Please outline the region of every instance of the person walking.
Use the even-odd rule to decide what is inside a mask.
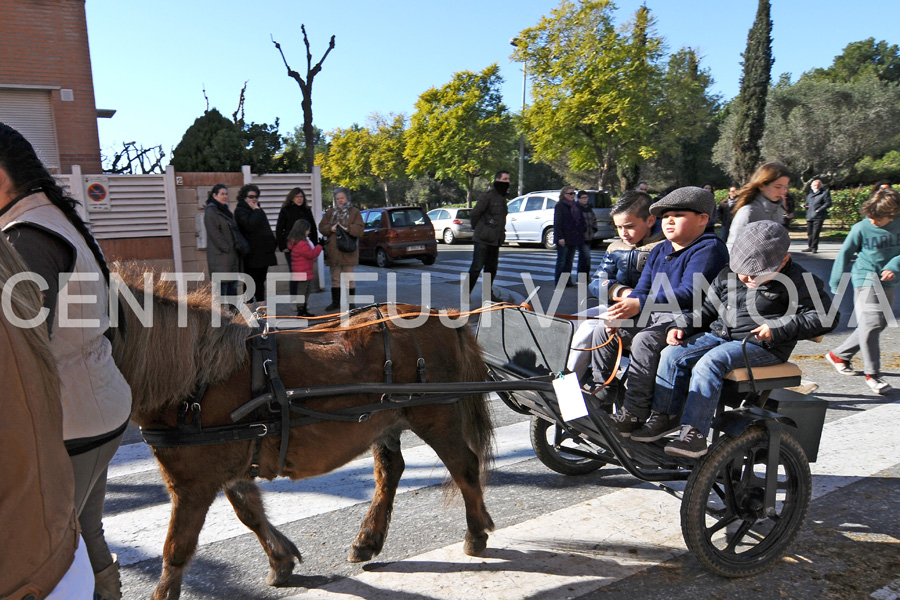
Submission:
[[[761,220],[771,220],[781,224],[784,217],[783,200],[789,188],[790,173],[785,165],[775,162],[767,162],[760,166],[751,177],[749,182],[739,190],[726,244],[730,251],[741,234],[741,230],[749,223]]]
[[[123,438],[131,413],[131,389],[112,359],[112,346],[106,334],[110,327],[109,308],[109,271],[101,249],[76,210],[77,202],[66,195],[41,162],[30,143],[17,131],[0,122],[0,227],[29,269],[49,284],[43,291],[51,351],[59,373],[63,421],[63,436],[73,469],[75,488],[75,506],[94,576],[98,597],[104,600],[117,600],[122,598],[118,565],[104,538],[102,520],[108,465]]]
[[[554,235],[556,246],[555,284],[557,287],[564,272],[567,276],[564,285],[569,286],[575,286],[574,282],[568,281],[571,275],[571,271],[576,250],[583,245],[586,227],[582,211],[575,201],[576,189],[570,186],[566,186],[561,189],[559,199],[554,210]]]
[[[811,191],[807,196],[803,206],[806,211],[808,246],[801,252],[812,253],[817,253],[820,234],[829,209],[832,205],[831,192],[823,187],[820,180],[816,179],[811,182],[810,187]]]
[[[250,252],[243,260],[244,273],[252,278],[254,285],[254,300],[259,303],[266,302],[266,278],[269,267],[278,264],[275,256],[276,242],[266,215],[260,206],[260,191],[256,185],[249,184],[241,187],[238,194],[234,216],[240,232],[249,244]]]
[[[295,186],[287,195],[280,209],[277,221],[275,234],[278,250],[284,253],[289,269],[293,274],[291,254],[287,246],[287,239],[295,223],[299,220],[306,220],[310,225],[309,238],[313,245],[318,245],[320,241],[315,219],[310,202],[301,188]],[[290,295],[294,297],[298,295],[298,288],[297,283],[292,278],[289,284]],[[315,281],[315,275],[313,275],[313,281],[309,291],[318,291],[318,287]]]
[[[228,197],[228,188],[223,184],[216,184],[210,191],[204,211],[204,223],[206,231],[207,243],[206,251],[208,268],[211,280],[216,274],[222,273],[229,278],[221,278],[219,291],[222,296],[236,296],[238,292],[238,281],[230,277],[240,271],[241,260],[240,253],[250,249],[240,244],[246,240],[238,238],[239,234],[233,214],[227,205]]]
[[[577,193],[577,203],[582,212],[585,223],[584,241],[579,248],[577,271],[579,274],[583,273],[587,274],[585,280],[589,282],[591,274],[591,248],[594,234],[597,229],[597,218],[589,204],[589,196],[587,192],[582,190]]]
[[[492,301],[496,302],[501,300],[493,291],[493,283],[496,278],[499,260],[499,249],[505,239],[505,229],[507,214],[507,205],[506,198],[510,183],[509,171],[501,170],[496,173],[492,187],[480,195],[470,215],[470,220],[474,231],[473,240],[473,256],[469,271],[469,294],[473,290],[483,269]]]
[[[325,309],[331,311],[341,309],[341,292],[345,280],[348,288],[348,307],[352,307],[352,303],[349,298],[355,294],[355,283],[350,276],[354,272],[355,266],[359,264],[358,244],[352,252],[341,251],[338,247],[337,240],[337,233],[339,228],[354,238],[359,238],[365,229],[360,210],[351,205],[350,192],[347,188],[339,187],[334,192],[334,207],[329,209],[320,221],[318,229],[322,234],[327,236],[327,241],[325,246],[326,262],[330,272],[332,301]],[[348,274],[348,278],[341,278],[344,273]]]

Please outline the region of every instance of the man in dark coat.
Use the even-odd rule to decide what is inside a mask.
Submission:
[[[816,179],[810,183],[811,191],[807,196],[803,206],[806,210],[806,214],[808,241],[808,247],[801,251],[816,253],[818,249],[818,242],[825,218],[828,216],[828,210],[832,205],[832,201],[830,191],[822,187],[820,180]]]
[[[557,254],[554,281],[557,286],[563,273],[571,274],[572,265],[575,252],[584,242],[585,231],[586,227],[582,211],[575,201],[575,187],[567,186],[561,190],[558,202],[555,207],[554,214],[554,236]]]
[[[509,188],[510,176],[508,171],[502,170],[496,173],[492,188],[480,195],[470,215],[471,224],[474,230],[473,243],[473,257],[469,272],[469,289],[470,295],[482,270],[489,275],[491,285],[496,278],[498,266],[500,245],[505,241],[505,228],[507,213],[507,202],[506,198]],[[491,288],[491,298],[494,302],[499,300]]]

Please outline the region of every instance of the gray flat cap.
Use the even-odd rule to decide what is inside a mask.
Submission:
[[[703,214],[707,214],[711,219],[715,206],[715,198],[713,194],[705,189],[693,186],[689,186],[676,189],[650,206],[650,213],[660,218],[665,211],[681,209],[686,209]]]
[[[769,220],[763,220],[750,223],[740,229],[740,235],[730,251],[730,268],[735,273],[754,277],[776,272],[780,267],[789,248],[790,242],[790,237],[786,228],[777,222]]]

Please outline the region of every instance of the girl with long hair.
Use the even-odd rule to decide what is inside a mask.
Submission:
[[[772,161],[759,166],[748,182],[738,192],[726,244],[730,250],[740,235],[741,229],[749,223],[761,220],[770,220],[782,223],[785,215],[783,204],[784,199],[789,190],[791,174],[785,166],[780,163]]]

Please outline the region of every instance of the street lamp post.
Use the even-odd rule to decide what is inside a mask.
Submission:
[[[521,196],[524,192],[524,129],[520,134],[519,159],[518,190],[518,195]],[[527,59],[523,63],[523,82],[522,105],[522,118],[524,118],[524,114],[526,103],[527,75]],[[521,40],[518,38],[511,38],[510,43],[513,47],[518,47]]]

